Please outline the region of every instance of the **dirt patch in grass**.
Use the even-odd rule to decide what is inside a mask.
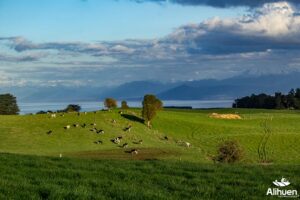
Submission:
[[[167,149],[149,148],[140,148],[136,150],[138,150],[138,154],[131,153],[132,148],[127,148],[129,149],[116,149],[112,150],[92,151],[87,151],[79,152],[68,154],[66,154],[66,156],[75,157],[87,158],[100,159],[115,159],[120,160],[118,159],[131,160],[153,160],[160,159],[171,156],[178,156],[182,155],[178,152],[171,150]]]

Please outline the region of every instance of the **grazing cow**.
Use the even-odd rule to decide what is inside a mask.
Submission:
[[[82,114],[79,112],[77,112],[77,116],[80,116]]]
[[[64,117],[64,114],[59,115],[62,117]]]
[[[52,130],[49,130],[47,133],[48,135],[52,134]]]
[[[84,112],[85,115],[87,115],[87,112]]]
[[[97,129],[95,128],[90,129],[91,132],[97,132]]]
[[[52,114],[51,113],[50,118],[56,118],[56,114]]]
[[[104,130],[97,130],[97,134],[104,134]]]
[[[96,126],[96,123],[91,123],[91,126]]]
[[[143,140],[140,140],[136,142],[132,142],[135,144],[142,144],[143,142]]]
[[[130,132],[132,127],[131,125],[123,129],[125,132]]]
[[[120,143],[120,139],[118,137],[116,138],[111,140],[113,143],[118,144]]]
[[[86,123],[85,123],[80,127],[85,128],[86,128]]]
[[[166,135],[164,138],[165,140],[169,140],[169,139]]]
[[[124,113],[122,111],[118,111],[120,112],[118,113],[122,115]]]
[[[72,125],[76,128],[79,127],[79,124],[74,124]]]
[[[122,146],[122,148],[127,148],[128,147],[128,143],[124,143]]]
[[[138,143],[138,144],[142,144],[143,142],[143,140],[139,140]]]
[[[93,142],[96,144],[102,144],[104,143],[100,140]]]
[[[68,125],[63,128],[66,130],[67,130],[71,128],[71,127],[72,126]]]
[[[133,149],[129,152],[133,155],[137,155],[139,150],[137,149]]]

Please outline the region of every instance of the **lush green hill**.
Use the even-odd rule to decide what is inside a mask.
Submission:
[[[300,136],[300,113],[294,111],[242,110],[223,109],[215,110],[167,110],[159,112],[151,130],[139,121],[140,109],[128,110],[124,118],[117,110],[111,112],[103,111],[78,115],[74,113],[67,114],[63,117],[59,115],[55,118],[50,118],[50,115],[6,116],[0,116],[0,152],[58,156],[75,156],[99,158],[134,159],[167,159],[211,163],[210,156],[215,154],[218,143],[224,139],[233,138],[240,142],[245,151],[244,163],[257,163],[257,147],[263,135],[263,129],[260,124],[267,118],[272,131],[268,146],[268,155],[273,162],[284,164],[293,163],[300,164],[300,150],[299,146]],[[226,113],[233,113],[237,112],[242,116],[242,120],[213,119],[208,116],[211,112]],[[79,127],[65,130],[63,126],[77,124],[81,125],[85,123],[89,126],[85,128]],[[100,135],[90,130],[94,121],[98,130],[102,129],[106,132]],[[125,151],[132,148],[137,148],[141,151],[136,157]],[[114,144],[110,140],[121,135],[123,139],[120,145]],[[190,149],[178,144],[179,140],[191,143]],[[132,124],[132,129],[129,133],[122,130]],[[128,142],[128,148],[124,149],[119,146]],[[135,144],[138,140],[143,140],[143,144]],[[100,139],[104,144],[94,144]],[[50,129],[53,134],[46,134]],[[167,136],[168,140],[163,138]]]
[[[121,115],[118,110],[110,112],[102,111],[78,115],[74,113],[67,114],[53,118],[48,115],[6,116],[0,116],[0,185],[0,199],[265,199],[267,188],[272,187],[272,181],[285,177],[292,183],[289,188],[299,190],[300,150],[299,146],[300,136],[300,113],[295,111],[245,110],[222,109],[212,110],[165,110],[160,112],[153,122],[153,129],[149,129],[142,123],[139,117],[140,109],[130,109]],[[245,155],[242,163],[230,165],[213,164],[210,156],[215,154],[219,142],[226,139],[237,139],[244,149]],[[264,129],[260,125],[267,118],[272,132],[267,148],[269,157],[272,163],[267,165],[260,165],[257,158],[257,147],[262,137]],[[221,113],[239,113],[241,120],[214,119],[209,117],[212,112]],[[63,126],[77,124],[89,124],[86,128],[81,127],[65,130]],[[103,129],[105,133],[100,135],[89,130],[93,128],[92,123],[96,123],[97,130]],[[118,145],[109,140],[122,135],[122,142]],[[139,151],[139,155],[131,155],[128,151],[136,147]],[[177,143],[178,141],[189,142],[192,146],[188,148]],[[130,132],[123,131],[129,125],[133,126]],[[126,149],[119,147],[125,143],[129,145]],[[143,144],[135,144],[138,140],[143,140]],[[94,144],[101,139],[104,144]],[[51,134],[46,133],[51,130]]]
[[[300,169],[299,165],[272,165],[268,166],[250,165],[223,165],[201,164],[182,161],[138,161],[116,160],[112,161],[106,160],[78,159],[26,156],[0,154],[0,199],[117,199],[230,199],[279,199],[276,197],[266,196],[267,188],[274,187],[272,183],[275,179],[279,179],[283,176],[289,179],[292,184],[286,188],[299,190],[300,176]]]

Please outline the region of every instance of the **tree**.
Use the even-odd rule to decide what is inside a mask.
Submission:
[[[122,101],[121,104],[121,108],[124,109],[128,109],[129,107],[126,101]]]
[[[158,110],[162,109],[163,105],[162,101],[160,100],[154,95],[148,94],[150,95],[145,95],[144,98],[143,103],[142,116],[147,123],[147,126],[150,127],[151,125],[151,120],[155,117]]]
[[[19,108],[17,104],[16,97],[10,94],[4,94],[0,95],[0,114],[3,115],[17,115],[19,112]]]
[[[112,109],[117,107],[117,101],[115,99],[111,98],[106,98],[104,102],[104,106],[109,109]]]
[[[78,112],[82,109],[81,108],[79,105],[71,104],[70,105],[69,104],[65,110],[65,112]]]

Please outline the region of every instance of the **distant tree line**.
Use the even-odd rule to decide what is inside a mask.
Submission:
[[[268,95],[263,93],[257,95],[253,94],[250,96],[243,97],[235,100],[234,104],[233,102],[233,107],[236,108],[253,108],[274,109],[300,109],[300,88],[295,89],[297,90],[291,89],[289,93],[285,95],[279,92],[275,93],[275,95]]]

